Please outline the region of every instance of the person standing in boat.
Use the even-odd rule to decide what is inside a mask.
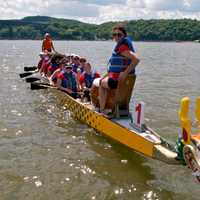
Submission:
[[[135,72],[135,68],[139,62],[139,59],[136,54],[131,40],[128,36],[127,38],[127,33],[124,27],[120,25],[113,27],[113,31],[112,36],[113,38],[116,42],[117,43],[114,49],[111,57],[108,64],[108,71],[107,75],[102,78],[100,82],[99,92],[99,96],[100,112],[104,114],[107,114],[105,110],[105,107],[109,88],[110,89],[116,89],[119,81],[123,83],[126,78],[129,74],[134,74]]]
[[[55,53],[55,50],[52,39],[49,33],[46,33],[43,40],[42,45],[42,51],[44,52],[48,51],[46,52],[50,52],[54,51]]]
[[[66,65],[64,70],[61,71],[57,76],[56,86],[60,89],[67,92],[69,95],[75,98],[77,98],[77,93],[79,89],[78,88],[78,83],[76,75],[72,70],[72,66],[70,65]]]

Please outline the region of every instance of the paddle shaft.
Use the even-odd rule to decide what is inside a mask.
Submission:
[[[31,84],[31,90],[47,89],[50,88],[57,89],[62,91],[70,95],[70,96],[81,95],[79,96],[83,95],[83,92],[77,92],[69,93],[56,87],[51,85],[48,83],[43,83],[35,82],[31,82],[30,86]]]

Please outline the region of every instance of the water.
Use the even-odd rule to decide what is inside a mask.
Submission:
[[[185,199],[190,200],[199,199],[200,188],[195,182],[189,170],[183,166],[172,166],[146,158],[131,151],[125,147],[106,138],[85,125],[71,118],[70,113],[61,106],[53,93],[45,90],[31,91],[28,84],[17,76],[27,64],[29,66],[37,64],[41,41],[0,41],[0,60],[1,76],[0,83],[1,87],[0,102],[0,199],[12,200],[17,199],[29,200],[36,199],[73,199],[77,200],[92,199],[108,200],[123,199]],[[199,75],[200,71],[199,65],[200,61],[200,45],[196,43],[147,43],[139,42],[135,44],[141,61],[137,68],[138,77],[134,92],[135,99],[146,101],[146,123],[167,139],[175,141],[180,130],[177,113],[180,99],[187,95],[191,98],[191,115],[193,119],[194,100],[199,95],[200,83]],[[58,51],[63,52],[76,53],[86,57],[91,63],[95,67],[101,72],[105,71],[107,62],[114,42],[89,42],[55,41],[55,46]]]

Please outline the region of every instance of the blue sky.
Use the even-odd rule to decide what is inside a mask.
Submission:
[[[86,22],[93,23],[102,23],[108,21],[130,20],[133,19],[156,19],[163,18],[167,19],[180,18],[185,18],[200,19],[200,0],[0,0],[0,19],[11,19],[15,18],[19,19],[26,16],[39,15],[43,15],[55,17],[60,17],[64,18],[75,19]]]

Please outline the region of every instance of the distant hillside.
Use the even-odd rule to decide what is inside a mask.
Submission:
[[[21,20],[21,21],[26,22],[41,23],[47,23],[54,20],[54,18],[46,16],[28,16],[22,19]]]
[[[29,16],[19,20],[0,20],[0,39],[42,39],[44,34],[44,33],[48,32],[52,35],[53,39],[66,40],[106,40],[111,39],[111,33],[112,27],[118,22],[109,22],[98,25],[85,23],[79,21],[66,19],[62,19],[54,18],[46,16]],[[191,41],[200,39],[200,21],[188,19],[172,20],[162,20],[135,20],[120,22],[126,25],[129,35],[135,39],[133,40],[148,41]]]

